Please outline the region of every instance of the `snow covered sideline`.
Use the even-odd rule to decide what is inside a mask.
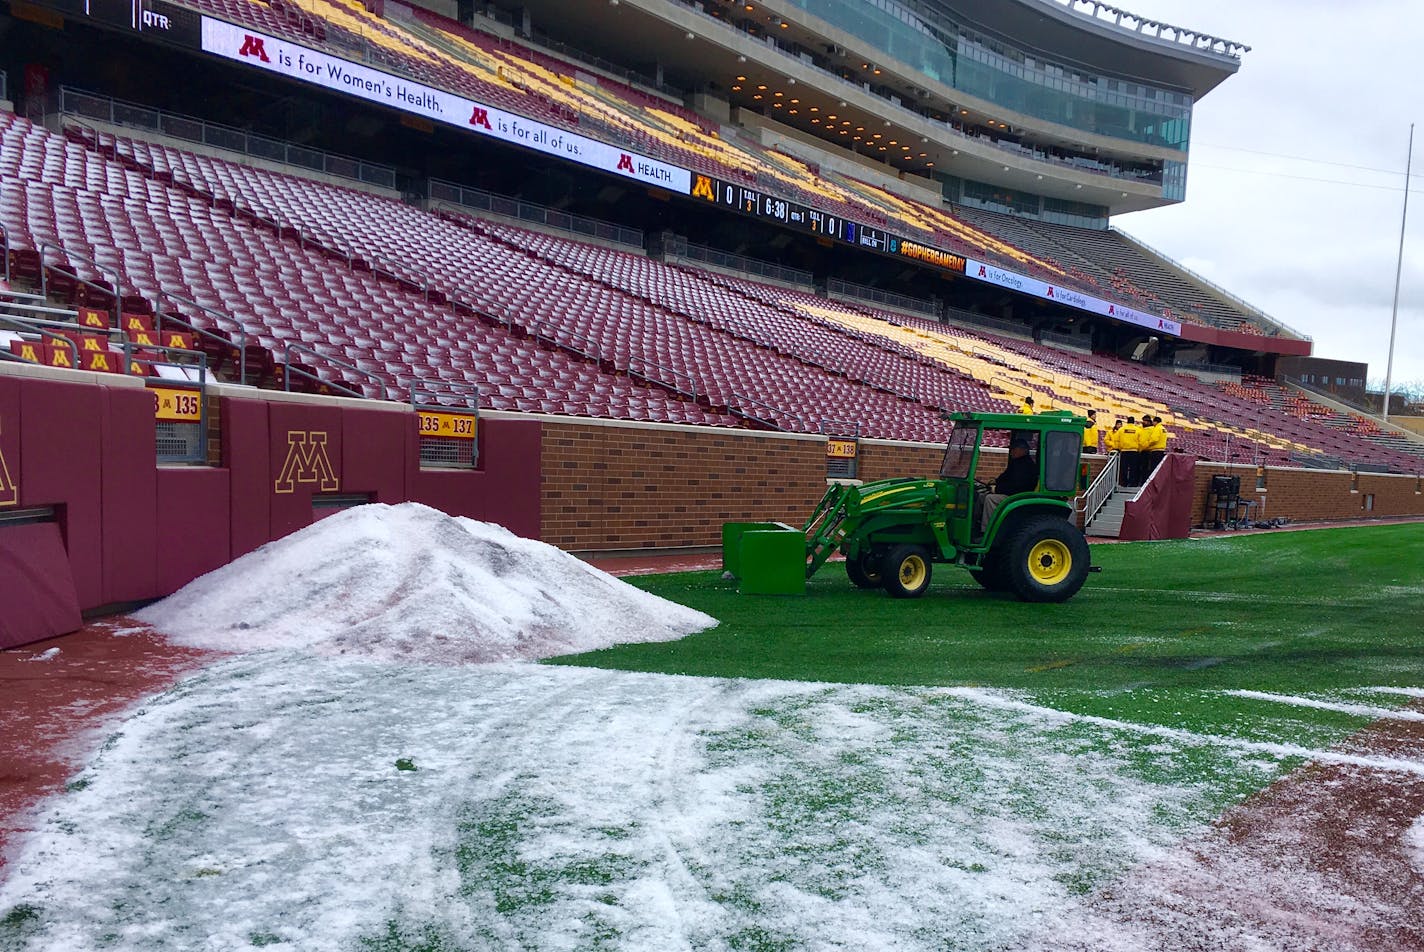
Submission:
[[[301,648],[386,660],[421,660],[461,663],[538,659],[599,649],[620,643],[674,640],[718,624],[712,617],[639,590],[545,543],[522,538],[500,526],[451,516],[414,502],[395,505],[367,505],[346,510],[257,550],[198,579],[135,616],[182,644],[222,650]]]
[[[1189,750],[1160,738],[1056,717],[1044,709],[996,707],[946,690],[690,678],[525,664],[458,666],[373,663],[276,650],[226,659],[152,701],[121,725],[65,796],[55,799],[0,887],[0,947],[26,951],[100,947],[121,952],[250,948],[320,952],[367,947],[667,950],[746,948],[771,935],[789,949],[1024,949],[1037,936],[1075,931],[1084,897],[1201,830],[1216,812],[1215,763],[1256,764],[1255,753]],[[1278,767],[1259,762],[1264,780]]]

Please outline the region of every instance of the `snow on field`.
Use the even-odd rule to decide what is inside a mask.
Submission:
[[[1424,876],[1424,817],[1419,817],[1404,834],[1404,848],[1411,863],[1420,874]]]
[[[326,653],[363,655],[374,658],[476,662],[541,658],[593,650],[624,642],[673,640],[716,625],[714,618],[634,588],[545,543],[524,539],[497,525],[452,517],[418,503],[358,506],[327,518],[202,577],[135,616],[184,644],[227,650],[315,647]]]
[[[286,652],[263,652],[225,660],[155,699],[121,725],[65,796],[55,799],[0,889],[0,946],[25,950],[64,948],[337,950],[391,939],[387,947],[668,950],[761,947],[929,950],[1016,948],[1025,936],[1058,934],[1085,896],[1202,828],[1215,811],[1214,777],[1255,769],[1268,781],[1280,765],[1230,750],[1214,763],[1165,739],[1059,717],[1042,708],[994,706],[950,690],[701,679],[522,664],[467,667],[377,663]]]

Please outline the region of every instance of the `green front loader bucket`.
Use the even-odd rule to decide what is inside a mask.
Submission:
[[[723,568],[739,581],[738,591],[743,594],[804,594],[806,574],[806,538],[802,530],[780,523],[727,523],[723,525],[722,542]]]

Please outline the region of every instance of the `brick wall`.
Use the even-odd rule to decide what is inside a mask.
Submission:
[[[722,522],[769,520],[801,525],[825,490],[825,448],[823,439],[718,429],[626,424],[569,424],[545,421],[542,438],[542,540],[570,550],[594,550],[719,545]]]
[[[1413,475],[1352,474],[1348,472],[1268,467],[1265,471],[1266,492],[1258,492],[1256,467],[1198,462],[1196,466],[1194,524],[1202,524],[1211,476],[1215,474],[1238,475],[1241,479],[1241,494],[1244,499],[1257,501],[1256,519],[1284,517],[1296,522],[1330,521],[1412,515],[1424,515],[1424,494],[1418,477]],[[1366,509],[1373,494],[1373,509]]]
[[[543,457],[541,538],[572,551],[719,545],[722,522],[764,520],[801,524],[825,489],[825,463],[823,438],[719,429],[618,423],[569,423],[545,419],[541,439]],[[1241,476],[1243,498],[1259,502],[1255,518],[1285,517],[1296,523],[1424,514],[1424,497],[1418,477],[1277,468],[1266,469],[1266,493],[1256,493],[1256,469],[1250,465],[1197,463],[1192,524],[1202,524],[1211,476],[1222,472]],[[937,474],[944,446],[865,440],[860,446],[860,479],[869,481],[898,476],[927,477]],[[993,479],[1005,464],[1003,450],[988,450],[981,459],[981,478]],[[1087,458],[1094,477],[1106,460],[1093,455]],[[1373,510],[1364,508],[1373,494]]]

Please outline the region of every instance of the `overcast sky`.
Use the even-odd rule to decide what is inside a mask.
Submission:
[[[1121,216],[1114,223],[1315,340],[1315,355],[1368,362],[1372,380],[1384,377],[1399,233],[1404,169],[1410,122],[1418,122],[1394,366],[1394,381],[1424,381],[1424,53],[1418,45],[1424,30],[1424,0],[1122,0],[1115,5],[1147,17],[1249,44],[1239,73],[1206,96],[1195,109],[1186,203],[1179,206]]]

